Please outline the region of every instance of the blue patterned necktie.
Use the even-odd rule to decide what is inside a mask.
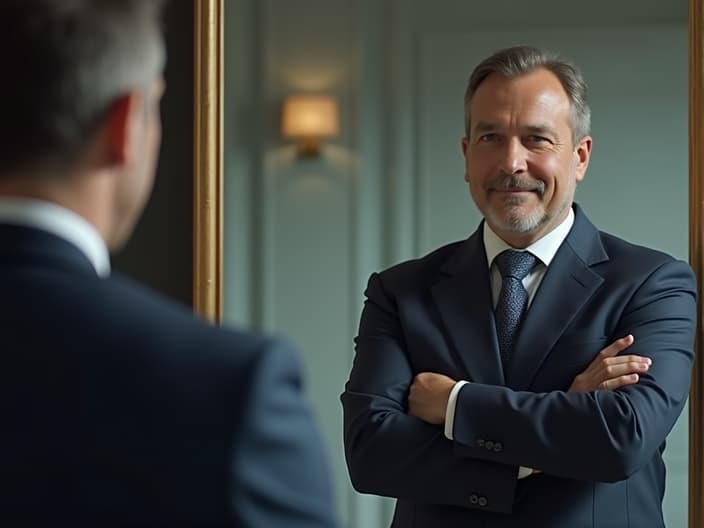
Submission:
[[[536,263],[536,257],[527,251],[505,250],[496,257],[495,261],[502,277],[502,285],[495,311],[495,315],[497,334],[502,363],[505,370],[512,355],[518,328],[528,305],[528,294],[522,283],[523,278],[532,270]]]

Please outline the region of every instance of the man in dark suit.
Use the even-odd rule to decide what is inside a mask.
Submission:
[[[214,327],[195,318],[190,310],[124,278],[110,275],[108,251],[124,244],[150,192],[160,139],[159,101],[164,87],[161,74],[165,56],[160,27],[160,2],[149,0],[4,0],[0,5],[0,49],[6,50],[0,98],[5,104],[0,144],[0,337],[3,361],[0,377],[0,483],[0,525],[119,525],[176,526],[327,527],[335,525],[328,473],[319,436],[301,392],[300,369],[294,352],[282,340]]]
[[[346,453],[351,479],[359,491],[398,498],[393,527],[650,528],[663,527],[662,505],[665,477],[662,455],[666,438],[683,408],[688,393],[696,318],[694,277],[688,265],[654,250],[636,246],[597,230],[573,200],[576,184],[584,178],[592,146],[584,81],[574,66],[534,47],[503,49],[482,62],[472,74],[465,98],[466,136],[462,140],[469,191],[485,219],[469,240],[449,245],[370,277],[357,341],[355,363],[343,396]]]

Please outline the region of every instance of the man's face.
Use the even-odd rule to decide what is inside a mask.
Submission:
[[[152,190],[161,141],[161,125],[160,102],[164,89],[164,82],[160,79],[145,90],[143,95],[144,101],[141,111],[132,121],[130,140],[134,154],[133,158],[125,170],[118,184],[116,202],[115,232],[110,244],[110,250],[120,249],[129,238],[147,202]]]
[[[574,146],[570,118],[570,101],[558,78],[548,70],[539,69],[515,78],[507,78],[497,74],[490,75],[480,84],[470,103],[470,136],[462,139],[462,148],[465,159],[465,179],[468,183],[472,198],[490,226],[501,238],[514,247],[526,247],[549,232],[565,219],[572,203],[577,182],[582,180],[587,169],[591,147],[591,137],[585,137]]]

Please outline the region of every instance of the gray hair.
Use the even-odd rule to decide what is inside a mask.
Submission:
[[[495,73],[508,78],[514,78],[531,72],[538,69],[545,69],[553,73],[560,81],[570,101],[570,117],[572,132],[572,139],[574,144],[589,134],[591,114],[586,95],[587,87],[580,70],[572,63],[551,52],[528,46],[516,46],[497,51],[477,65],[470,77],[464,98],[465,118],[465,132],[468,138],[470,134],[470,104],[473,96],[481,83],[490,75]]]
[[[16,167],[64,164],[76,159],[110,107],[119,96],[135,88],[146,87],[161,74],[166,59],[161,24],[162,0],[1,0],[0,5],[0,49],[4,50],[4,79],[0,86],[0,98],[6,105],[3,112],[3,125],[0,132],[0,162],[2,170],[11,170]]]

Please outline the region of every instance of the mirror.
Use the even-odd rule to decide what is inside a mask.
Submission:
[[[468,73],[481,57],[499,47],[526,42],[558,50],[582,67],[589,87],[593,116],[594,153],[589,171],[575,198],[601,229],[689,260],[703,282],[702,193],[704,135],[702,10],[699,0],[594,2],[587,6],[553,0],[523,3],[500,0],[481,6],[461,0],[302,0],[295,2],[272,0],[196,0],[196,135],[194,295],[196,311],[213,319],[286,334],[299,346],[307,374],[308,393],[318,415],[333,466],[339,510],[347,527],[387,526],[391,501],[356,494],[349,484],[342,454],[340,393],[348,373],[368,274],[470,234],[480,218],[466,192],[458,143],[462,132],[462,98]],[[689,406],[667,441],[668,484],[664,507],[668,526],[690,526],[704,526],[702,475],[702,366],[696,363]],[[295,144],[279,136],[281,102],[289,95],[312,92],[336,96],[340,110],[340,134],[324,143],[318,158],[299,158]],[[687,103],[688,55],[691,72]]]

